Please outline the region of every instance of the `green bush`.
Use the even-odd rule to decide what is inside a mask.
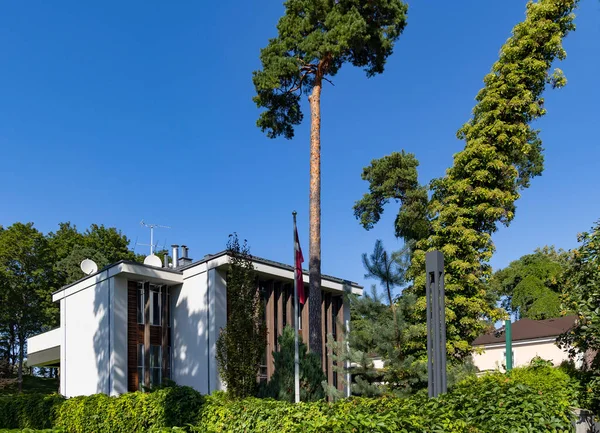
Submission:
[[[517,369],[507,375],[499,373],[489,374],[477,379],[469,379],[459,384],[448,394],[440,398],[440,404],[448,405],[447,409],[452,416],[478,428],[481,432],[508,433],[523,431],[528,432],[555,432],[572,431],[571,422],[573,418],[571,411],[572,394],[560,388],[561,382],[557,383],[556,392],[551,392],[548,380],[555,375],[546,371],[538,371],[527,368]]]
[[[570,407],[576,392],[569,377],[561,371],[548,367],[516,369],[508,375],[497,373],[478,378],[470,378],[458,384],[448,393],[436,399],[429,399],[421,394],[407,398],[388,397],[372,398],[351,398],[332,403],[321,402],[294,404],[271,400],[249,399],[238,401],[231,401],[220,395],[208,397],[198,424],[192,431],[213,433],[230,432],[293,433],[330,432],[428,432],[463,433],[564,432],[572,430]]]
[[[58,407],[63,403],[64,397],[57,395],[29,394],[19,394],[21,395],[0,396],[0,428],[20,429],[27,428],[40,429],[51,428],[55,420]]]
[[[36,400],[30,395],[14,398],[19,404],[0,400],[2,428],[56,428],[51,432],[76,433],[93,433],[176,432],[188,431],[213,433],[240,432],[278,433],[355,432],[389,433],[393,432],[468,433],[559,432],[572,431],[570,408],[577,397],[579,390],[576,383],[564,371],[541,365],[537,367],[518,368],[507,374],[495,373],[462,381],[445,394],[433,400],[421,394],[405,398],[389,396],[374,398],[350,398],[331,403],[323,401],[296,404],[270,399],[251,398],[243,400],[232,400],[222,392],[205,398],[190,388],[184,387],[163,388],[150,393],[131,393],[116,397],[101,395],[71,398],[65,401],[57,396],[37,396]]]
[[[258,396],[262,398],[273,398],[277,400],[294,402],[295,354],[295,344],[294,335],[295,331],[293,327],[286,326],[278,338],[279,351],[273,351],[274,363],[274,373],[268,383],[262,384],[259,388]],[[309,351],[306,345],[299,336],[299,361],[300,401],[317,401],[325,398],[325,393],[322,383],[326,378],[321,367],[321,358],[316,354]]]
[[[169,387],[146,393],[138,392],[125,394],[119,397],[111,397],[101,394],[83,397],[77,397],[69,399],[59,408],[56,426],[70,433],[119,433],[145,432],[154,428],[181,426],[196,424],[204,398],[196,391],[188,387]]]

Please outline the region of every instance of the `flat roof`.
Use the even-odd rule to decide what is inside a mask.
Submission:
[[[181,268],[174,269],[161,267],[160,268],[129,260],[120,260],[120,261],[113,263],[102,268],[97,271],[97,272],[87,275],[76,281],[67,285],[63,286],[51,294],[53,295],[71,287],[89,278],[91,278],[99,274],[116,266],[123,264],[128,264],[132,265],[139,266],[149,269],[154,270],[160,269],[162,271],[170,272],[175,274],[182,275]]]
[[[173,269],[172,268],[156,267],[129,260],[122,260],[106,266],[94,273],[86,276],[74,282],[62,287],[53,293],[53,295],[71,287],[87,279],[95,276],[114,267],[122,264],[126,264],[138,266],[153,270],[160,270],[164,272],[169,272],[175,274],[182,275],[184,270],[206,263],[210,261],[227,255],[227,251],[222,251],[215,254],[210,254],[199,260],[190,264]],[[255,256],[251,256],[253,262],[267,265],[293,272],[295,268],[293,266]],[[348,284],[353,287],[363,289],[358,283],[323,274],[322,273],[321,278],[332,282],[343,284]],[[303,268],[303,274],[308,275],[308,271]]]
[[[252,261],[254,262],[263,264],[290,271],[294,271],[295,270],[294,266],[279,262],[251,255]],[[226,250],[225,250],[214,254],[207,255],[202,259],[185,266],[177,268],[179,270],[185,270],[201,264],[206,263],[214,259],[228,255]],[[363,286],[359,285],[358,283],[324,274],[322,274],[320,278],[324,279],[342,284],[348,284],[357,288],[363,289]],[[304,269],[302,274],[309,275],[308,270]]]

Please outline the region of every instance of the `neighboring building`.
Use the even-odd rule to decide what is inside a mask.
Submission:
[[[53,301],[60,302],[60,328],[33,337],[28,340],[28,366],[60,366],[60,392],[67,397],[100,393],[116,395],[161,382],[162,378],[170,378],[178,384],[190,386],[205,394],[225,388],[220,380],[216,363],[216,342],[220,331],[226,324],[228,311],[226,276],[230,258],[225,251],[193,263],[187,256],[187,248],[183,247],[182,258],[178,259],[179,247],[174,245],[173,255],[176,267],[156,267],[122,260],[53,293]],[[285,325],[293,326],[293,267],[253,256],[253,264],[259,278],[259,285],[265,304],[265,318],[268,332],[265,359],[258,380],[270,379],[274,369],[272,351],[276,349],[277,338]],[[349,325],[350,315],[346,293],[362,294],[362,286],[338,278],[322,276],[322,305],[323,365],[329,383],[342,389],[342,382],[332,368],[333,362],[325,345],[326,335],[331,334],[340,342]],[[311,301],[306,287],[307,299],[300,313],[303,340],[308,341],[308,306]],[[305,272],[303,281],[308,284],[308,276]]]
[[[528,365],[533,358],[538,356],[546,360],[552,361],[555,366],[569,359],[568,351],[559,348],[556,344],[557,337],[570,329],[575,325],[577,316],[567,316],[559,318],[543,320],[522,319],[512,323],[512,340],[513,366],[516,367]],[[504,326],[494,332],[480,336],[473,342],[473,346],[478,349],[483,349],[482,353],[473,352],[473,362],[480,371],[505,369],[506,349]],[[578,358],[575,363],[582,363]]]

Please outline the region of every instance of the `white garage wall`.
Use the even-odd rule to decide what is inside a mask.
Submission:
[[[558,365],[562,362],[569,359],[567,352],[557,347],[555,343],[555,339],[550,338],[541,340],[531,340],[523,342],[513,342],[513,367],[527,366],[533,358],[538,356],[546,360],[552,361],[554,365]],[[502,369],[505,364],[505,345],[491,345],[486,347],[484,352],[480,354],[473,353],[473,361],[475,365],[480,371]]]

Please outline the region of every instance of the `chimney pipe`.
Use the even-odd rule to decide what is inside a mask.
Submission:
[[[178,267],[179,259],[179,245],[175,244],[171,246],[172,248],[172,258],[173,268],[174,268]]]
[[[188,247],[186,245],[182,245],[181,248],[182,248],[182,252],[181,257],[184,258],[188,258]]]
[[[168,268],[168,263],[169,265],[168,258],[168,254],[164,254],[163,259],[163,266],[164,268]]]

